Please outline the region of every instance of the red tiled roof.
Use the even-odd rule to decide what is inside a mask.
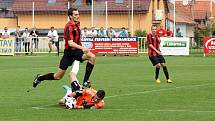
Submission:
[[[192,17],[192,14],[190,6],[186,6],[182,5],[182,2],[176,2],[176,7],[175,5],[176,9],[175,7],[176,13],[176,18],[175,18],[177,23],[185,23],[192,24],[196,24]],[[170,3],[168,3],[169,10],[170,12],[168,16],[168,18],[170,21],[174,21],[174,13],[173,8],[174,10],[174,5]]]
[[[48,11],[63,11],[63,12],[67,11],[67,0],[56,0],[56,4],[52,5],[50,5],[46,2],[49,0],[36,0],[35,5],[35,12]],[[33,0],[14,0],[13,7],[13,11],[16,12],[28,12],[32,11],[32,4]],[[123,12],[127,12],[129,9],[127,6],[128,6],[128,1],[130,0],[124,0],[124,4],[118,3],[117,4],[115,0],[108,0],[108,11],[111,12],[116,12],[114,11]],[[134,12],[145,13],[149,10],[149,8],[151,0],[134,0]],[[104,10],[105,12],[105,0],[96,0],[95,3],[96,3],[94,11],[99,10]],[[91,10],[91,6],[83,5],[79,6],[79,11],[82,12],[90,12]],[[130,3],[130,8],[131,10],[131,5]]]
[[[206,15],[207,17],[210,16],[210,8],[211,4],[210,0],[206,1],[196,1],[194,5],[194,11],[195,9],[194,16],[195,14],[195,19],[205,19]],[[215,16],[215,5],[213,2],[212,6],[213,16]]]
[[[48,2],[47,2],[48,0],[36,0],[35,4],[34,2],[35,10],[36,12],[45,11],[66,11],[67,9],[67,0],[56,0],[56,3],[54,4],[48,4]],[[32,11],[32,6],[33,6],[32,4],[34,0],[14,0],[13,7],[12,5],[12,9],[15,13],[18,12],[28,12]]]

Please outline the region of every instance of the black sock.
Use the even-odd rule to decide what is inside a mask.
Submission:
[[[169,79],[169,74],[166,66],[164,66],[163,69],[165,75],[167,80]]]
[[[88,81],[94,66],[94,65],[88,62],[87,61],[86,67],[84,79],[83,83],[87,82]]]
[[[155,76],[156,74],[155,78],[157,81],[159,74],[159,70],[161,69],[156,67],[156,69]]]
[[[38,80],[42,81],[45,80],[55,80],[54,77],[54,73],[47,73],[49,74],[44,74],[46,75],[39,76]]]

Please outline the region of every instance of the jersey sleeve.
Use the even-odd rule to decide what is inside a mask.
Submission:
[[[68,27],[68,31],[67,35],[68,37],[68,41],[72,40],[74,43],[73,32],[72,34],[73,30],[73,26],[72,25]]]
[[[151,44],[152,44],[151,35],[152,34],[148,34],[147,37],[147,41],[148,45]]]

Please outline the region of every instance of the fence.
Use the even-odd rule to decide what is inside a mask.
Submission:
[[[59,38],[58,42],[56,42],[56,44],[50,41],[50,38],[46,37],[30,37],[26,38],[26,40],[24,40],[24,38],[21,37],[16,40],[14,39],[15,40],[14,45],[15,43],[14,49],[15,49],[14,53],[16,54],[20,54],[25,53],[26,55],[36,53],[34,54],[41,53],[55,53],[59,54],[60,50],[56,48],[63,48],[64,42],[63,43],[62,38]],[[49,44],[52,46],[52,51],[50,51]]]
[[[15,41],[15,54],[19,54],[23,53],[30,54],[47,53],[55,53],[60,54],[58,53],[63,53],[64,46],[64,42],[63,37],[59,37],[59,42],[58,40],[59,46],[59,51],[57,50],[57,46],[53,45],[55,44],[52,45],[53,51],[51,52],[48,51],[50,50],[48,45],[50,41],[51,40],[47,37],[38,37],[38,43],[35,43],[35,42],[31,36],[29,39],[29,40],[29,51],[26,52],[26,50],[25,46],[28,46],[23,40],[23,38],[20,38],[20,42],[19,43]],[[203,54],[203,45],[200,44],[202,38],[198,38],[201,40],[197,42],[196,43],[195,38],[191,37],[190,40],[190,46],[189,48],[190,54]],[[146,37],[138,37],[138,53],[141,54],[147,53],[147,41]],[[39,44],[38,45],[38,46],[35,45]]]

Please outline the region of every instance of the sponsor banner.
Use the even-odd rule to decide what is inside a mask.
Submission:
[[[114,54],[112,55],[121,54],[127,54],[131,55],[132,54],[137,55],[138,53],[138,45],[137,38],[133,37],[129,38],[82,38],[82,45],[83,47],[91,49],[91,51],[95,54]]]
[[[0,38],[0,55],[14,55],[14,40],[12,38],[8,38],[6,39]]]
[[[160,46],[161,45],[160,49],[163,55],[189,55],[189,38],[183,37],[161,37],[161,42]]]
[[[215,38],[209,37],[204,37],[204,53],[207,54],[215,54]]]

